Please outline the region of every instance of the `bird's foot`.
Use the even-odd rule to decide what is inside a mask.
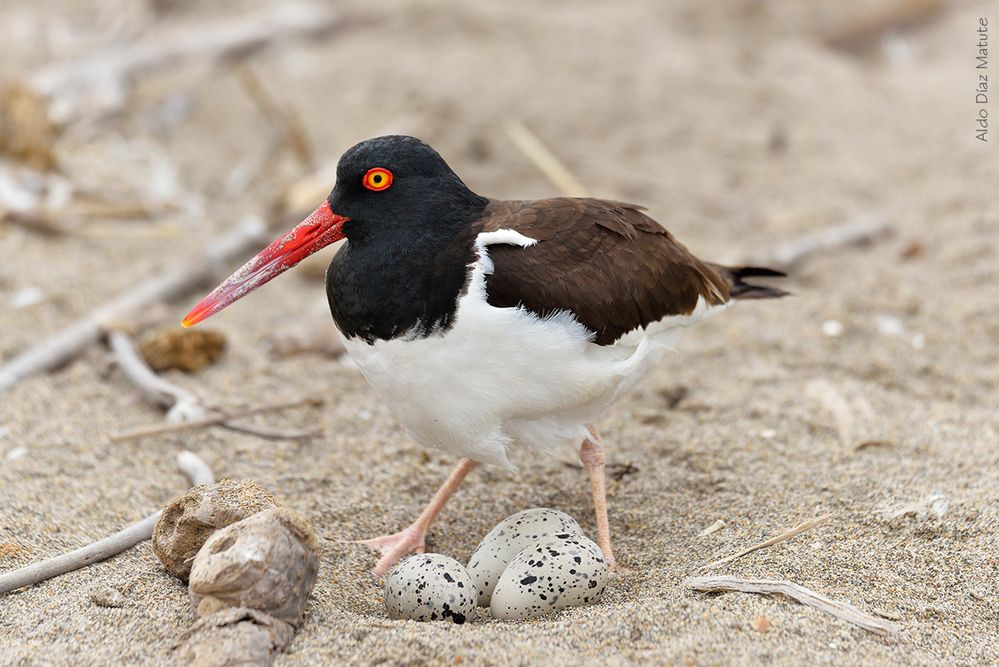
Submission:
[[[381,536],[355,542],[375,549],[381,553],[381,557],[371,572],[379,577],[383,575],[398,561],[404,556],[414,553],[423,553],[425,549],[426,528],[415,523],[395,534]]]

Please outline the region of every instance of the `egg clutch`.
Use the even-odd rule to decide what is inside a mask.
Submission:
[[[577,522],[568,514],[549,508],[534,508],[512,515],[493,528],[482,540],[470,558],[467,567],[450,557],[442,554],[420,554],[404,559],[387,576],[385,591],[385,602],[390,618],[425,621],[448,620],[458,624],[464,623],[477,606],[488,607],[494,619],[517,620],[535,618],[564,608],[595,603],[602,595],[608,583],[609,568],[599,547],[585,535]]]

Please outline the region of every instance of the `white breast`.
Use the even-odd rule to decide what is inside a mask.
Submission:
[[[452,328],[443,333],[423,338],[401,338],[369,344],[359,339],[344,339],[348,353],[397,418],[421,444],[487,463],[513,468],[506,455],[511,444],[544,452],[563,445],[576,446],[587,434],[586,425],[595,422],[618,397],[640,379],[664,349],[674,344],[682,330],[718,308],[708,306],[701,300],[691,315],[668,317],[642,330],[634,330],[609,347],[591,344],[591,333],[566,312],[542,319],[521,308],[495,308],[486,302],[485,276],[494,270],[485,247],[497,243],[527,246],[536,242],[510,229],[478,235],[479,260],[474,264],[467,292],[461,298]]]

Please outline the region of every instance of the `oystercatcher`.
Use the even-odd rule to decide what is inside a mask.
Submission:
[[[348,239],[329,265],[326,281],[330,308],[349,355],[401,423],[421,444],[461,456],[459,464],[413,524],[398,533],[363,541],[383,553],[374,570],[380,575],[405,554],[423,551],[427,529],[469,471],[481,462],[512,469],[507,454],[516,448],[542,454],[563,446],[575,446],[591,480],[599,543],[609,563],[614,564],[605,497],[604,444],[593,425],[614,401],[641,379],[690,326],[727,307],[733,300],[780,297],[785,291],[746,282],[747,277],[782,277],[779,271],[753,267],[732,268],[701,261],[637,205],[590,198],[560,198],[531,201],[495,201],[472,192],[432,147],[409,136],[385,136],[364,141],[347,151],[338,162],[335,186],[325,202],[300,224],[260,252],[195,306],[182,322],[188,327],[214,314],[329,244]]]

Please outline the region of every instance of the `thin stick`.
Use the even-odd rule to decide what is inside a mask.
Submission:
[[[546,178],[567,197],[588,197],[587,190],[560,159],[523,123],[519,121],[509,121],[504,128],[508,136],[514,143]]]
[[[153,529],[161,514],[162,509],[115,534],[70,552],[0,575],[0,595],[23,587],[32,585],[107,559],[151,538]],[[206,463],[191,451],[181,451],[177,457],[177,465],[193,486],[214,483],[214,475]]]
[[[112,434],[109,439],[113,442],[119,442],[131,439],[168,432],[197,428],[221,424],[230,420],[267,412],[275,412],[303,406],[317,406],[323,403],[322,399],[307,398],[291,401],[252,407],[240,410],[227,412],[217,415],[185,422],[159,424],[140,428],[129,431]]]
[[[109,342],[119,368],[127,378],[154,402],[168,409],[167,419],[171,423],[186,422],[208,418],[215,411],[224,421],[219,422],[223,427],[269,439],[300,439],[314,437],[321,434],[321,429],[298,430],[294,431],[271,429],[238,423],[227,418],[226,412],[207,407],[194,393],[171,383],[154,372],[142,357],[129,334],[119,329],[111,331],[109,335]]]
[[[811,529],[826,523],[835,513],[829,513],[802,523],[783,533],[744,549],[736,553],[703,566],[702,570],[709,569],[716,566],[728,563],[755,551],[772,546],[785,541]]]
[[[52,336],[43,340],[0,366],[0,393],[13,387],[24,378],[54,369],[72,360],[100,338],[106,323],[127,318],[130,314],[158,303],[183,295],[216,277],[219,268],[223,268],[266,241],[265,227],[259,219],[250,217],[240,222],[235,228],[208,244],[204,253],[193,262],[179,266],[147,280],[93,311]]]
[[[821,252],[867,243],[889,231],[890,227],[885,219],[878,217],[867,217],[807,233],[797,238],[780,244],[772,253],[752,262],[761,266],[768,266],[779,269],[789,269],[810,257]]]
[[[289,430],[278,429],[242,424],[232,421],[225,421],[221,425],[230,430],[245,433],[266,439],[281,440],[292,440],[313,438],[322,435],[323,431],[317,428],[313,429]]]
[[[31,86],[39,93],[50,98],[50,115],[55,122],[64,123],[88,112],[99,114],[113,112],[124,107],[129,97],[129,86],[138,76],[188,60],[212,62],[245,57],[258,49],[281,40],[295,43],[305,37],[327,37],[342,23],[339,14],[326,5],[309,3],[283,3],[271,9],[197,24],[190,24],[152,34],[127,46],[116,46],[86,58],[75,58],[43,68],[30,79]]]
[[[899,632],[900,628],[896,625],[867,613],[846,602],[834,600],[798,584],[785,580],[743,579],[727,576],[703,576],[684,579],[683,585],[695,590],[708,592],[729,591],[773,595],[783,595],[793,599],[802,604],[839,618],[876,634],[885,635]]]

